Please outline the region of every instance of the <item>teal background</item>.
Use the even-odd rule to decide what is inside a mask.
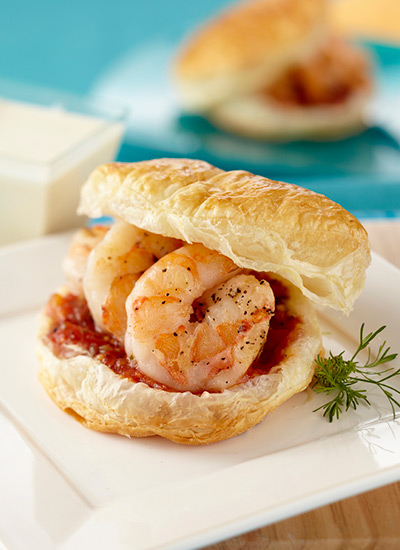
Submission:
[[[100,73],[126,51],[147,41],[160,38],[173,43],[182,38],[198,21],[208,17],[221,7],[233,3],[227,0],[204,0],[192,2],[188,0],[134,0],[130,1],[116,0],[70,0],[66,1],[54,0],[17,0],[6,2],[2,0],[0,23],[0,77],[4,77],[83,94],[88,92]]]
[[[327,195],[358,215],[373,217],[380,216],[391,217],[400,215],[400,53],[397,47],[382,44],[362,43],[373,55],[377,84],[376,112],[386,111],[386,120],[374,116],[369,129],[361,135],[334,143],[307,143],[271,144],[241,139],[221,132],[203,119],[181,111],[175,94],[170,68],[178,46],[191,30],[222,7],[231,3],[227,0],[192,2],[182,0],[122,1],[59,1],[39,0],[35,2],[2,2],[0,25],[0,78],[88,96],[101,96],[111,104],[124,106],[127,110],[127,130],[118,160],[132,161],[161,156],[187,156],[205,159],[225,169],[246,169],[272,178],[298,183]]]

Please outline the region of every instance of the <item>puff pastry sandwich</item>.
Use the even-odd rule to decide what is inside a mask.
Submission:
[[[202,113],[218,126],[245,136],[280,140],[295,139],[336,138],[356,133],[364,127],[365,108],[372,91],[370,64],[366,54],[335,35],[329,28],[326,0],[251,0],[234,5],[198,30],[182,47],[177,59],[174,74],[183,105],[190,111]]]
[[[67,283],[51,296],[41,314],[38,347],[41,382],[55,403],[89,428],[131,436],[157,435],[185,444],[206,444],[229,438],[248,430],[292,395],[305,389],[313,377],[315,356],[321,351],[321,335],[314,304],[349,312],[362,289],[371,254],[366,231],[352,215],[328,198],[297,186],[274,181],[242,171],[225,172],[202,161],[183,159],[159,159],[129,164],[117,163],[98,166],[82,189],[79,212],[93,218],[106,215],[115,219],[111,227],[95,226],[79,230],[73,238],[64,265]]]

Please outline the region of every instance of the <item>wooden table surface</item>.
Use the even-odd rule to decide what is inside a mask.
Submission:
[[[315,510],[207,547],[207,550],[377,550],[400,550],[400,482],[398,482]],[[372,249],[400,268],[400,220],[394,221],[368,221],[363,223],[369,234]]]

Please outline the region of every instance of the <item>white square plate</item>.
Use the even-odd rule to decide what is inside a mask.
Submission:
[[[131,439],[89,431],[53,404],[37,381],[37,362],[34,351],[37,313],[48,297],[63,281],[61,262],[69,241],[69,234],[50,237],[0,249],[0,347],[3,355],[0,370],[0,419],[1,441],[0,540],[11,550],[31,548],[77,550],[89,548],[123,550],[187,549],[200,547],[387,483],[400,479],[400,421],[393,419],[389,405],[378,391],[370,391],[373,407],[361,406],[332,424],[313,410],[326,400],[308,390],[292,398],[247,433],[227,441],[203,447],[184,447],[160,438]],[[321,312],[325,348],[337,353],[343,349],[349,352],[357,347],[361,322],[369,333],[385,323],[386,327],[377,345],[385,339],[394,351],[399,351],[400,271],[374,254],[365,289],[352,314],[346,318],[337,313]],[[392,365],[399,367],[398,358]]]

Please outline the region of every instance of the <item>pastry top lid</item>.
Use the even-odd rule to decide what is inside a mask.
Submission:
[[[113,163],[100,166],[91,175],[82,189],[79,213],[90,217],[113,216],[151,232],[184,240],[189,243],[198,242],[231,258],[238,266],[261,272],[273,272],[291,281],[310,299],[318,304],[349,312],[364,285],[366,269],[370,262],[370,250],[367,233],[358,220],[341,206],[322,195],[295,185],[275,181],[243,171],[226,172],[202,161],[186,159],[157,159],[134,163]]]
[[[252,0],[233,5],[201,28],[190,38],[184,47],[177,63],[177,71],[184,78],[196,79],[239,70],[248,66],[262,63],[278,54],[280,50],[290,47],[297,48],[303,44],[316,27],[325,23],[325,0]]]
[[[182,47],[175,64],[175,76],[184,100],[195,104],[201,102],[212,105],[230,95],[261,85],[267,85],[290,66],[311,53],[324,39],[326,28],[326,0],[251,0],[231,6],[192,35]],[[198,85],[201,89],[195,90]]]

